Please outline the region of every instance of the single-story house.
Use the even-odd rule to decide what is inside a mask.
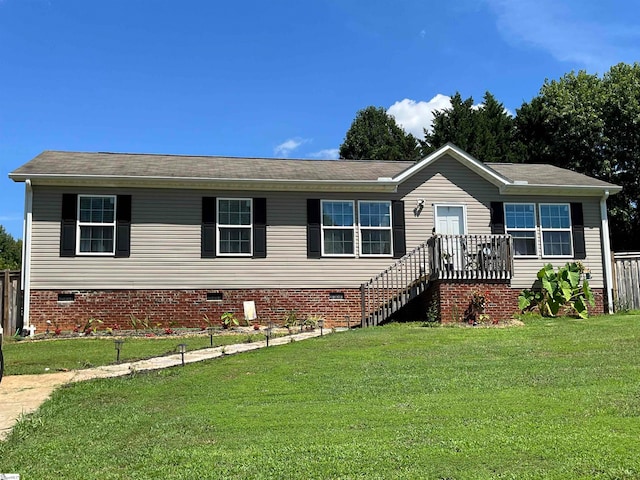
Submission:
[[[148,318],[151,324],[201,326],[205,316],[218,322],[222,312],[231,311],[242,317],[244,301],[254,301],[259,321],[281,323],[284,314],[294,309],[300,317],[323,317],[327,325],[371,325],[385,320],[417,297],[436,303],[442,321],[459,320],[474,291],[490,291],[487,311],[495,319],[508,317],[517,311],[517,296],[522,289],[533,287],[537,271],[546,263],[561,265],[579,259],[588,270],[599,313],[610,310],[612,278],[606,200],[621,187],[555,166],[535,164],[483,163],[450,143],[420,161],[308,160],[46,151],[11,173],[9,178],[26,184],[23,279],[25,324],[34,324],[41,332],[48,319],[66,329],[95,317],[108,326],[130,327],[130,317]]]

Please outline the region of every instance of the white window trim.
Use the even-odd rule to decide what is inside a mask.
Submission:
[[[117,205],[117,195],[79,194],[78,194],[77,200],[76,219],[76,256],[114,256],[116,247],[116,227]],[[113,222],[106,223],[86,222],[80,222],[80,212],[81,198],[113,198],[114,204],[114,215]],[[107,227],[111,226],[113,230],[113,248],[111,252],[84,252],[80,250],[81,227]]]
[[[542,258],[574,258],[573,238],[572,227],[571,208],[570,203],[556,202],[550,202],[546,203],[538,203],[538,211],[540,231],[540,251]],[[569,219],[569,228],[542,228],[542,219],[541,208],[546,205],[552,205],[567,206]],[[562,231],[570,233],[569,234],[570,255],[545,255],[544,250],[544,232],[562,232]]]
[[[393,221],[392,202],[385,200],[358,200],[358,245],[360,257],[383,257],[388,258],[393,257],[394,248],[393,241]],[[389,215],[390,223],[388,227],[384,227],[362,226],[361,220],[360,207],[362,203],[370,203],[387,204],[389,208]],[[362,244],[362,232],[365,230],[372,230],[389,231],[390,241],[390,254],[367,254],[363,253]]]
[[[321,251],[323,257],[341,257],[352,258],[356,257],[356,248],[358,244],[356,237],[356,214],[355,201],[353,200],[326,199],[321,201],[320,215],[321,219]],[[327,254],[325,251],[325,236],[324,234],[325,230],[347,230],[350,228],[346,226],[324,226],[324,217],[323,212],[325,203],[350,203],[352,206],[353,218],[354,220],[351,229],[353,233],[353,253],[349,254]]]
[[[539,258],[540,254],[540,249],[538,239],[538,224],[536,204],[535,202],[505,202],[503,205],[503,212],[504,218],[505,234],[510,235],[510,231],[530,231],[534,232],[535,253],[531,255],[516,255],[514,251],[514,258]],[[511,228],[507,227],[507,214],[506,209],[507,205],[532,205],[534,213],[534,228]],[[517,238],[512,235],[513,239]]]
[[[216,255],[222,257],[249,257],[253,256],[253,228],[254,224],[253,219],[254,211],[253,198],[228,197],[216,198]],[[220,201],[250,201],[250,225],[222,224],[219,222],[220,216]],[[220,248],[221,240],[221,228],[249,229],[249,235],[250,249],[249,253],[223,253]]]

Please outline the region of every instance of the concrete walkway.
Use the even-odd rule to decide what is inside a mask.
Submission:
[[[33,375],[16,375],[4,377],[0,386],[0,442],[6,437],[20,417],[36,411],[45,400],[49,398],[52,392],[61,385],[98,378],[107,378],[125,376],[135,372],[156,370],[182,365],[182,359],[180,353],[133,362],[123,363],[67,372]],[[254,350],[266,347],[266,341],[236,344],[185,352],[184,363],[191,363]],[[269,347],[320,336],[322,331],[316,330],[270,339]],[[324,329],[324,335],[331,333],[331,329]]]

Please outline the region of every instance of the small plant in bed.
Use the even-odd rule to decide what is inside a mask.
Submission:
[[[232,327],[233,326],[237,326],[240,324],[239,323],[233,312],[226,312],[221,315],[221,321],[223,328],[228,329]]]

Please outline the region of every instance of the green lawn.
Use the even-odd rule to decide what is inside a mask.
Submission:
[[[116,351],[113,337],[85,337],[66,339],[39,340],[35,341],[27,340],[16,341],[10,338],[3,345],[5,364],[5,375],[52,373],[56,371],[87,368],[115,363],[116,359]],[[186,343],[188,351],[210,347],[210,336],[203,334],[185,337],[167,336],[145,337],[132,337],[126,338],[121,350],[120,361],[125,362],[176,353],[178,344]],[[214,336],[214,346],[263,340],[266,338],[262,333]]]
[[[91,381],[62,388],[36,414],[21,421],[8,441],[0,444],[0,472],[20,472],[23,479],[262,478],[372,479],[379,478],[525,479],[530,478],[640,479],[640,315],[586,319],[529,319],[523,328],[424,328],[417,324],[398,324],[337,334],[198,364],[124,378]]]

